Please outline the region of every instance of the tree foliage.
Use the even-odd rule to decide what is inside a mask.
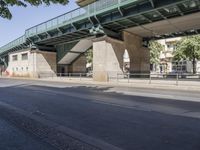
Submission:
[[[92,63],[93,59],[93,51],[94,50],[90,49],[86,52],[85,56],[86,55],[87,64],[88,63]]]
[[[180,61],[181,60],[188,60],[192,61],[193,67],[193,73],[196,73],[196,61],[199,60],[200,60],[200,35],[197,35],[193,36],[185,37],[177,43],[176,50],[174,52],[174,60]]]
[[[59,4],[66,5],[68,2],[68,0],[0,0],[0,16],[3,18],[11,19],[12,17],[12,15],[9,9],[10,7],[15,6],[20,6],[25,7],[29,4],[33,6],[38,6],[42,4],[50,5],[51,4]]]
[[[153,64],[158,64],[160,60],[159,59],[161,51],[165,50],[164,49],[164,46],[156,41],[150,41],[148,46],[150,50],[150,63]]]

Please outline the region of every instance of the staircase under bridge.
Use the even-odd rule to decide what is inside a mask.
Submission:
[[[57,46],[58,64],[69,65],[80,56],[80,55],[85,53],[88,49],[92,47],[92,38],[88,38],[86,39],[81,39],[80,41],[71,43],[72,48],[70,47],[65,46],[65,44],[61,45],[59,45]],[[66,44],[69,45],[69,44],[70,43]]]

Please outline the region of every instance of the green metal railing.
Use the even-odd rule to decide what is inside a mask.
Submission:
[[[12,41],[4,46],[0,48],[0,54],[4,53],[4,52],[13,48],[20,45],[25,43],[26,41],[26,39],[24,35],[18,38],[13,41]]]
[[[25,34],[27,38],[30,37],[34,36],[41,33],[47,32],[47,31],[55,29],[72,23],[86,18],[95,14],[98,14],[105,11],[114,9],[122,5],[123,5],[135,2],[141,0],[100,0],[84,7],[79,8],[69,12],[57,17],[45,22],[31,28],[26,30]]]
[[[107,11],[120,7],[120,6],[135,2],[140,1],[142,0],[100,0],[84,7],[79,8],[64,14],[45,22],[30,28],[25,31],[25,35],[22,36],[0,48],[0,54],[1,54],[15,47],[25,43],[27,38],[34,36],[38,34],[42,33],[67,25],[80,20],[85,19],[90,16],[91,16]]]
[[[28,39],[30,39],[39,34],[45,33],[49,31],[57,30],[58,31],[60,27],[65,27],[69,25],[70,25],[74,26],[73,22],[74,23],[88,19],[90,17],[98,15],[104,14],[104,12],[109,12],[118,9],[123,8],[123,6],[137,5],[137,3],[150,2],[150,0],[99,0],[95,2],[84,7],[83,7],[76,9],[64,14],[52,19],[30,28],[25,31],[25,35],[13,41],[2,47],[0,47],[0,54],[4,53],[16,47],[26,43],[26,41],[28,45]],[[171,16],[175,16],[174,12],[177,14],[177,12],[181,14],[182,13],[178,11],[184,10],[186,14],[191,10],[189,9],[193,9],[194,3],[193,5],[194,2],[199,5],[199,1],[200,0],[175,0],[173,5],[175,5],[172,10],[170,12],[171,5],[163,5],[163,8],[166,7],[161,14],[157,12],[147,12],[142,12],[144,13],[148,16],[154,21],[159,20],[158,17],[163,18],[163,13],[164,15],[164,19],[166,15]],[[139,15],[139,18],[135,19],[137,24],[143,24],[145,23],[145,19],[148,23],[149,18],[142,15]],[[181,10],[176,6],[178,4],[183,4],[184,1],[184,4],[181,9]],[[130,20],[130,22],[134,23],[135,22]],[[173,10],[176,8],[176,11]],[[199,8],[199,6],[195,7]]]

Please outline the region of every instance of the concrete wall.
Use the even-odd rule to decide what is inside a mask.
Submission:
[[[128,51],[130,59],[130,73],[150,73],[150,52],[148,48],[144,47],[143,46],[143,40],[142,38],[138,36],[128,32],[124,32],[123,35],[125,47]]]
[[[122,73],[123,65],[123,57],[125,49],[122,41],[117,40],[107,37],[102,37],[104,38],[99,38],[93,41],[93,79],[96,81],[107,81],[109,77],[115,76],[116,77],[118,73]]]
[[[83,54],[81,54],[78,58],[73,61],[72,64],[64,65],[66,64],[58,64],[57,68],[57,72],[60,73],[66,73],[67,76],[67,73],[86,73],[86,62],[87,64],[86,60],[86,56]]]
[[[7,71],[8,71],[10,76],[21,77],[37,77],[42,73],[55,73],[56,71],[56,53],[52,52],[46,52],[37,50],[33,51],[30,50],[30,49],[26,49],[21,51],[10,53],[9,55],[9,59]],[[22,60],[22,54],[27,54],[28,56],[29,57],[25,60]],[[13,56],[17,56],[17,60],[13,60]]]
[[[86,56],[83,54],[81,54],[77,59],[73,61],[71,65],[69,65],[69,70],[67,70],[71,73],[86,73],[86,62],[87,64],[86,60]]]
[[[38,74],[47,73],[56,73],[57,71],[56,57],[56,53],[52,52],[40,51],[37,51],[33,53],[36,53],[36,70]]]
[[[34,61],[34,55],[29,51],[31,50],[27,49],[25,50],[24,50],[12,53],[9,54],[9,59],[7,71],[8,71],[10,76],[19,76],[28,77],[32,76],[32,73],[35,68],[34,63],[35,59]],[[22,54],[24,54],[27,53],[28,57],[28,59],[26,60],[22,60]],[[14,61],[13,58],[13,56],[17,56],[17,60]]]

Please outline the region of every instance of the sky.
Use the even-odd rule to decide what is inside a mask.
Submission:
[[[4,19],[0,17],[0,47],[21,36],[25,33],[25,30],[31,27],[46,21],[60,15],[65,13],[78,7],[75,2],[75,0],[69,0],[71,1],[67,4],[69,5],[64,6],[57,4],[53,4],[49,6],[43,5],[38,7],[34,7],[30,6],[23,8],[25,7],[10,7],[10,10],[13,16],[11,20]]]

